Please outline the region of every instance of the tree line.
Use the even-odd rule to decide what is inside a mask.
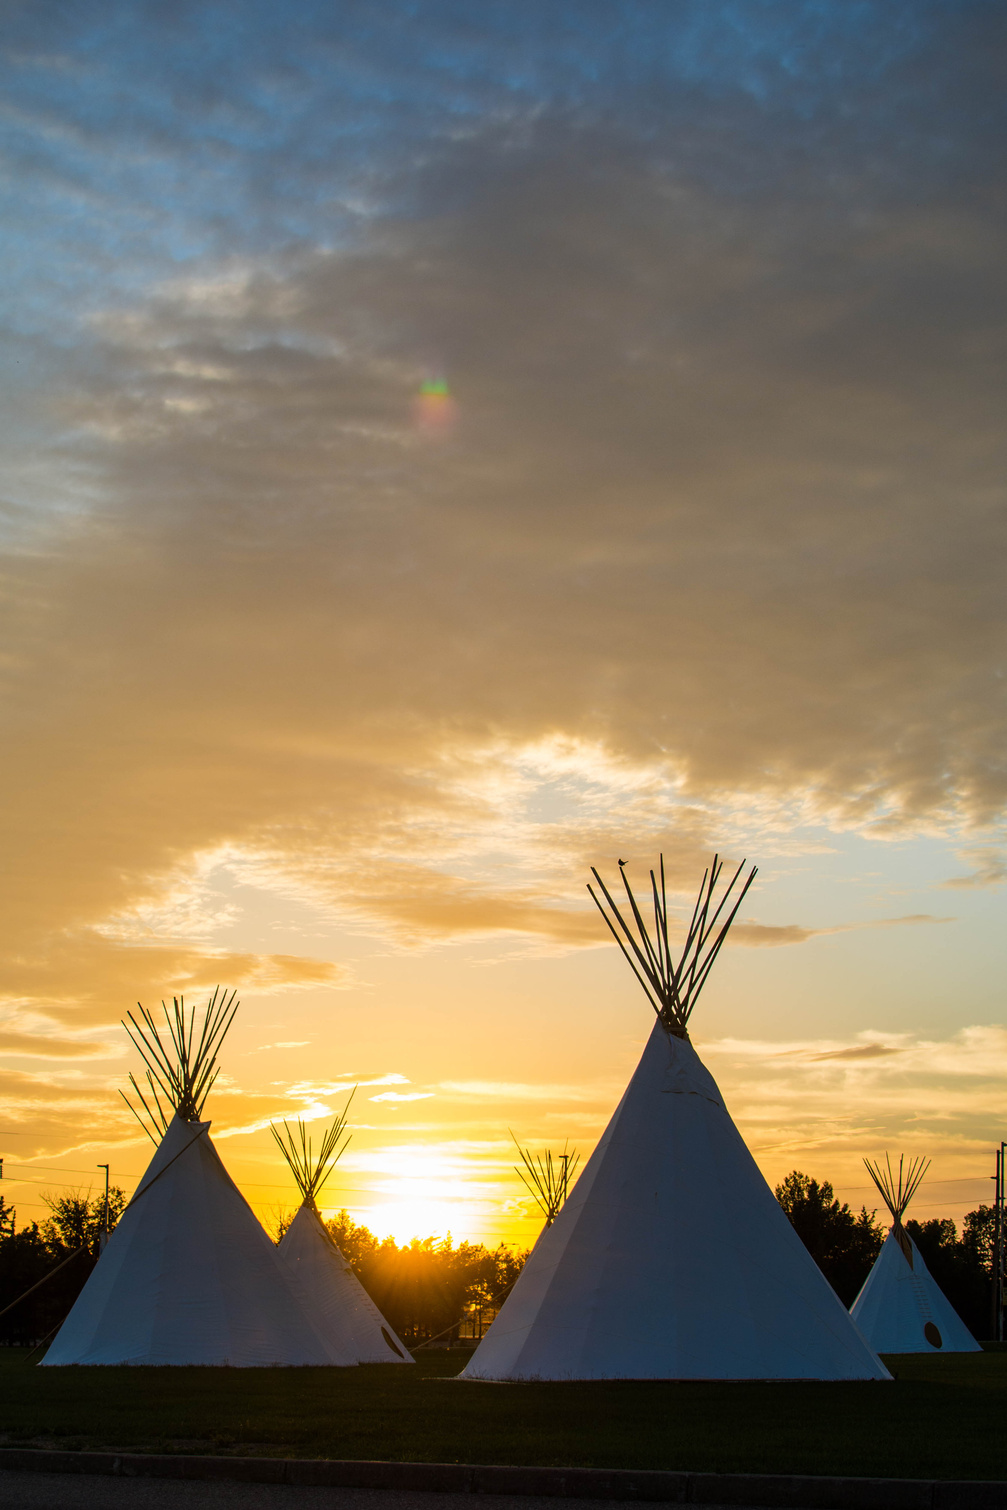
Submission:
[[[486,1246],[430,1237],[398,1246],[392,1238],[379,1239],[342,1211],[326,1226],[377,1305],[407,1346],[454,1334],[466,1312],[493,1313],[515,1281],[527,1255],[502,1244],[490,1251]],[[51,1214],[44,1220],[17,1228],[16,1211],[0,1194],[0,1314],[0,1338],[0,1345],[34,1346],[56,1332],[96,1264],[104,1225],[104,1195],[92,1199],[90,1192],[74,1191],[60,1196],[42,1194]],[[109,1191],[109,1230],[113,1229],[128,1201],[119,1186]],[[278,1238],[287,1224],[281,1221]]]
[[[431,1237],[399,1245],[391,1238],[378,1238],[343,1210],[325,1225],[378,1308],[409,1347],[456,1335],[465,1315],[481,1313],[487,1320],[506,1298],[528,1254],[502,1243],[495,1248]],[[18,1229],[15,1210],[0,1195],[0,1345],[35,1345],[57,1330],[96,1263],[104,1221],[104,1198],[77,1191],[59,1196],[44,1195],[50,1216]],[[836,1198],[832,1184],[793,1170],[776,1188],[776,1197],[813,1258],[846,1307],[852,1304],[878,1254],[887,1232],[875,1210],[854,1211]],[[961,1234],[951,1219],[904,1223],[939,1286],[976,1338],[989,1337],[995,1215],[992,1206],[982,1205],[965,1216]],[[123,1190],[113,1186],[109,1194],[109,1224],[113,1227],[127,1204]]]

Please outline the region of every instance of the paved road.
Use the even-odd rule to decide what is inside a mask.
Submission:
[[[180,1481],[67,1474],[51,1474],[2,1470],[0,1474],[0,1510],[560,1510],[564,1504],[571,1510],[638,1510],[639,1504],[591,1500],[562,1501],[554,1498],[484,1495],[456,1495],[425,1492],[359,1490],[231,1482]],[[745,1510],[735,1505],[729,1510]]]

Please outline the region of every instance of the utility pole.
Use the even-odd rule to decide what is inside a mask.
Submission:
[[[992,1177],[995,1183],[994,1218],[991,1253],[991,1333],[993,1340],[1003,1341],[1004,1333],[1003,1311],[1004,1307],[1005,1186],[1005,1152],[1007,1141],[1001,1141],[995,1156],[997,1173]]]
[[[105,1171],[105,1190],[103,1228],[99,1235],[99,1257],[107,1242],[109,1235],[109,1163],[95,1166]]]
[[[1001,1141],[998,1156],[998,1208],[995,1226],[996,1238],[995,1264],[996,1268],[997,1322],[995,1334],[997,1340],[1002,1343],[1004,1339],[1004,1267],[1005,1223],[1004,1219],[1005,1203],[1005,1150],[1007,1142]]]
[[[996,1156],[996,1173],[992,1178],[995,1182],[995,1190],[993,1210],[994,1222],[990,1259],[991,1297],[991,1317],[990,1332],[991,1340],[996,1340],[998,1335],[997,1316],[997,1272],[996,1257],[999,1243],[1000,1181],[1000,1157],[998,1152]]]

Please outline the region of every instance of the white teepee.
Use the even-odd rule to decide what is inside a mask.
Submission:
[[[512,1291],[461,1377],[479,1380],[642,1378],[775,1379],[885,1379],[889,1376],[812,1260],[770,1190],[727,1112],[722,1095],[687,1038],[687,1020],[755,871],[727,910],[741,867],[717,903],[716,889],[721,867],[717,857],[701,888],[681,959],[673,963],[669,947],[663,861],[659,881],[651,873],[656,933],[652,940],[627,882],[626,888],[635,928],[628,925],[595,870],[609,910],[599,905],[659,1017],[633,1077],[602,1138],[554,1223],[543,1231]]]
[[[213,1058],[236,1010],[233,996],[219,1000],[216,992],[197,1036],[193,1017],[176,1001],[174,1019],[168,1018],[172,1048],[162,1045],[152,1017],[142,1008],[143,1028],[130,1016],[147,1062],[152,1107],[132,1082],[154,1124],[163,1134],[150,1165],[43,1362],[47,1366],[73,1364],[231,1365],[236,1366],[353,1364],[356,1359],[334,1347],[313,1322],[297,1283],[227,1172],[209,1138],[210,1122],[200,1120],[202,1105],[215,1076]],[[169,1123],[161,1099],[175,1109]]]
[[[295,1276],[308,1302],[314,1323],[335,1348],[349,1353],[355,1362],[413,1362],[411,1355],[372,1301],[321,1220],[315,1201],[349,1139],[337,1146],[345,1126],[345,1111],[324,1135],[319,1155],[314,1158],[303,1122],[298,1122],[299,1144],[285,1123],[286,1140],[274,1125],[272,1133],[292,1171],[302,1195],[302,1204],[279,1245],[279,1254]]]
[[[879,1255],[851,1309],[851,1315],[873,1348],[882,1353],[970,1352],[982,1350],[930,1274],[916,1245],[901,1220],[930,1162],[914,1159],[906,1170],[900,1157],[897,1181],[886,1154],[886,1169],[864,1161],[890,1212],[893,1223]]]

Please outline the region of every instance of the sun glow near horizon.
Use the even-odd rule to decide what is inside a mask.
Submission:
[[[517,1191],[500,1167],[498,1155],[459,1154],[451,1145],[438,1146],[416,1142],[389,1144],[363,1155],[354,1176],[354,1184],[368,1183],[370,1198],[366,1204],[346,1205],[351,1217],[379,1238],[391,1237],[399,1246],[425,1239],[481,1242],[492,1248],[500,1241],[528,1246],[524,1212],[515,1208]]]

